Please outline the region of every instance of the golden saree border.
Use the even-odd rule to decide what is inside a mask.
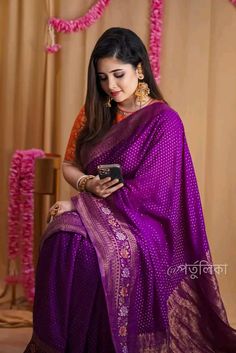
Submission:
[[[136,240],[129,227],[122,219],[115,216],[113,212],[104,199],[97,198],[89,194],[83,193],[78,196],[74,201],[77,209],[88,232],[90,238],[95,248],[97,254],[102,280],[107,301],[109,315],[110,321],[112,317],[111,327],[112,335],[117,337],[122,351],[124,353],[128,352],[128,320],[130,308],[130,299],[137,273],[136,263],[137,255],[137,245]],[[118,338],[115,333],[115,332],[118,332]],[[115,339],[114,344],[118,341]]]
[[[160,331],[159,332],[155,332],[139,334],[138,337],[138,353],[167,353],[169,352],[168,347],[168,343],[166,338],[166,334],[164,331],[164,333]]]
[[[72,128],[70,134],[65,153],[64,157],[64,161],[67,162],[73,163],[75,159],[76,143],[76,141],[80,133],[84,127],[86,123],[85,107],[83,106],[80,111],[75,120]],[[120,114],[117,114],[113,124],[114,125],[119,122],[127,118]]]
[[[202,316],[201,301],[198,294],[194,281],[200,280],[197,278],[192,279],[191,275],[187,275],[178,285],[169,296],[167,303],[169,328],[164,332],[155,332],[143,333],[138,335],[138,353],[165,353],[170,352],[181,353],[185,351],[188,346],[188,352],[201,353],[203,352],[212,353],[216,351],[212,349],[211,342],[204,334],[207,327],[203,329]],[[204,275],[203,284],[205,280],[209,289],[216,294],[214,298],[209,297],[208,299],[216,310],[221,320],[227,325],[228,322],[224,306],[219,293],[218,283],[215,274],[210,272],[204,272],[200,275]],[[209,250],[206,254],[206,263],[212,264],[212,262]],[[202,286],[202,290],[204,290],[204,283]]]
[[[86,230],[83,225],[77,212],[75,211],[68,211],[70,212],[65,212],[55,217],[54,217],[53,221],[49,223],[42,239],[41,244],[41,249],[43,245],[43,244],[49,237],[57,232],[63,231],[68,232],[72,232],[77,233],[81,235],[86,238],[87,238],[87,234]]]
[[[144,107],[130,115],[124,119],[115,124],[113,124],[108,133],[103,137],[102,143],[103,147],[105,145],[107,151],[111,149],[122,141],[135,134],[135,130],[139,127],[141,120],[143,124],[149,124],[149,119],[153,119],[154,117],[159,115],[162,110],[166,108],[167,104],[163,102],[155,102],[150,105]],[[86,169],[90,161],[94,160],[100,156],[100,154],[104,153],[104,150],[99,148],[96,145],[95,148],[92,148],[87,151],[86,155],[89,155],[89,160],[85,159],[83,162],[84,168]],[[145,117],[145,121],[143,118],[145,114],[145,109],[149,109],[149,117]],[[120,129],[120,133],[117,132],[117,129]],[[124,129],[123,123],[125,123],[125,127]]]
[[[216,352],[212,350],[211,342],[206,338],[202,329],[203,324],[202,321],[201,310],[199,306],[201,301],[198,294],[193,285],[196,279],[192,279],[187,275],[174,290],[169,297],[167,302],[170,336],[170,340],[169,345],[172,351],[178,353],[183,352],[188,347],[189,351],[196,353],[209,352]],[[215,274],[204,274],[207,284],[211,287],[213,292],[217,295],[214,299],[208,298],[213,307],[217,308],[217,313],[221,320],[226,324],[228,324],[226,312],[219,294],[217,280]],[[212,262],[209,251],[206,255],[208,263]]]

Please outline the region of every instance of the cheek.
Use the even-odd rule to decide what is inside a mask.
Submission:
[[[127,86],[128,90],[134,92],[136,89],[138,84],[138,80],[136,76],[134,75],[129,75],[131,76],[127,77],[126,84],[126,88]]]
[[[100,85],[103,91],[105,91],[107,93],[108,88],[107,83],[107,81],[100,81]]]

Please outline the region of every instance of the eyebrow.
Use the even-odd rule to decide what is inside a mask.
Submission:
[[[112,70],[108,73],[118,72],[116,71],[121,71],[124,69],[114,69],[116,70]],[[97,72],[97,74],[106,74],[102,72],[101,72]]]

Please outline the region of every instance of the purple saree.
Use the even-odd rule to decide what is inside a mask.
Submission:
[[[217,283],[208,245],[196,179],[181,120],[176,112],[164,103],[154,103],[131,115],[111,128],[102,142],[82,152],[84,169],[87,174],[96,174],[97,164],[121,163],[125,183],[124,187],[104,200],[87,193],[72,198],[76,211],[65,213],[54,220],[49,226],[45,235],[38,264],[34,310],[34,334],[25,352],[90,353],[178,353],[183,352],[206,353],[215,352],[219,353],[236,352],[236,332],[229,326]]]

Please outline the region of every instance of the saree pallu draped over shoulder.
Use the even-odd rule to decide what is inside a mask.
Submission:
[[[37,303],[39,295],[46,289],[36,281],[35,318],[34,335],[30,344],[36,352],[101,353],[157,353],[161,352],[170,353],[190,352],[199,353],[218,352],[216,353],[236,352],[236,331],[229,326],[219,291],[206,234],[200,199],[193,166],[186,140],[183,125],[177,113],[165,103],[155,103],[138,111],[112,127],[101,142],[81,152],[86,174],[97,174],[97,165],[117,163],[121,164],[125,186],[105,199],[98,198],[88,193],[83,193],[73,199],[76,211],[64,214],[53,221],[48,228],[42,248],[38,268],[38,278],[43,267],[43,258],[47,256],[49,242],[53,243],[54,251],[63,248],[68,257],[60,264],[58,281],[62,284],[53,285],[54,293],[57,289],[58,304],[54,304],[54,312],[48,312],[47,316],[60,318],[60,312],[66,313],[64,320],[60,319],[54,324],[51,336],[42,334],[43,319],[38,312]],[[96,335],[96,348],[88,348],[87,333],[79,334],[82,326],[92,331],[89,323],[84,326],[80,323],[86,320],[78,303],[74,304],[81,294],[72,290],[76,280],[74,274],[78,269],[79,264],[75,258],[82,251],[80,261],[90,264],[93,281],[87,288],[86,296],[90,296],[92,287],[96,288],[94,298],[106,322],[107,341],[99,342],[101,336]],[[77,330],[80,340],[78,344],[70,343],[72,335]],[[87,307],[87,316],[92,318],[95,304],[93,300],[93,307]],[[77,326],[71,323],[71,312],[78,316]],[[49,264],[53,284],[53,270],[58,272],[53,264]],[[60,287],[68,288],[60,299]],[[96,257],[92,264],[88,258],[93,252]],[[84,302],[85,298],[81,298],[81,306]],[[68,308],[63,311],[60,305]],[[78,273],[77,282],[81,281]],[[74,261],[70,258],[70,250]],[[69,275],[65,275],[67,267]]]

